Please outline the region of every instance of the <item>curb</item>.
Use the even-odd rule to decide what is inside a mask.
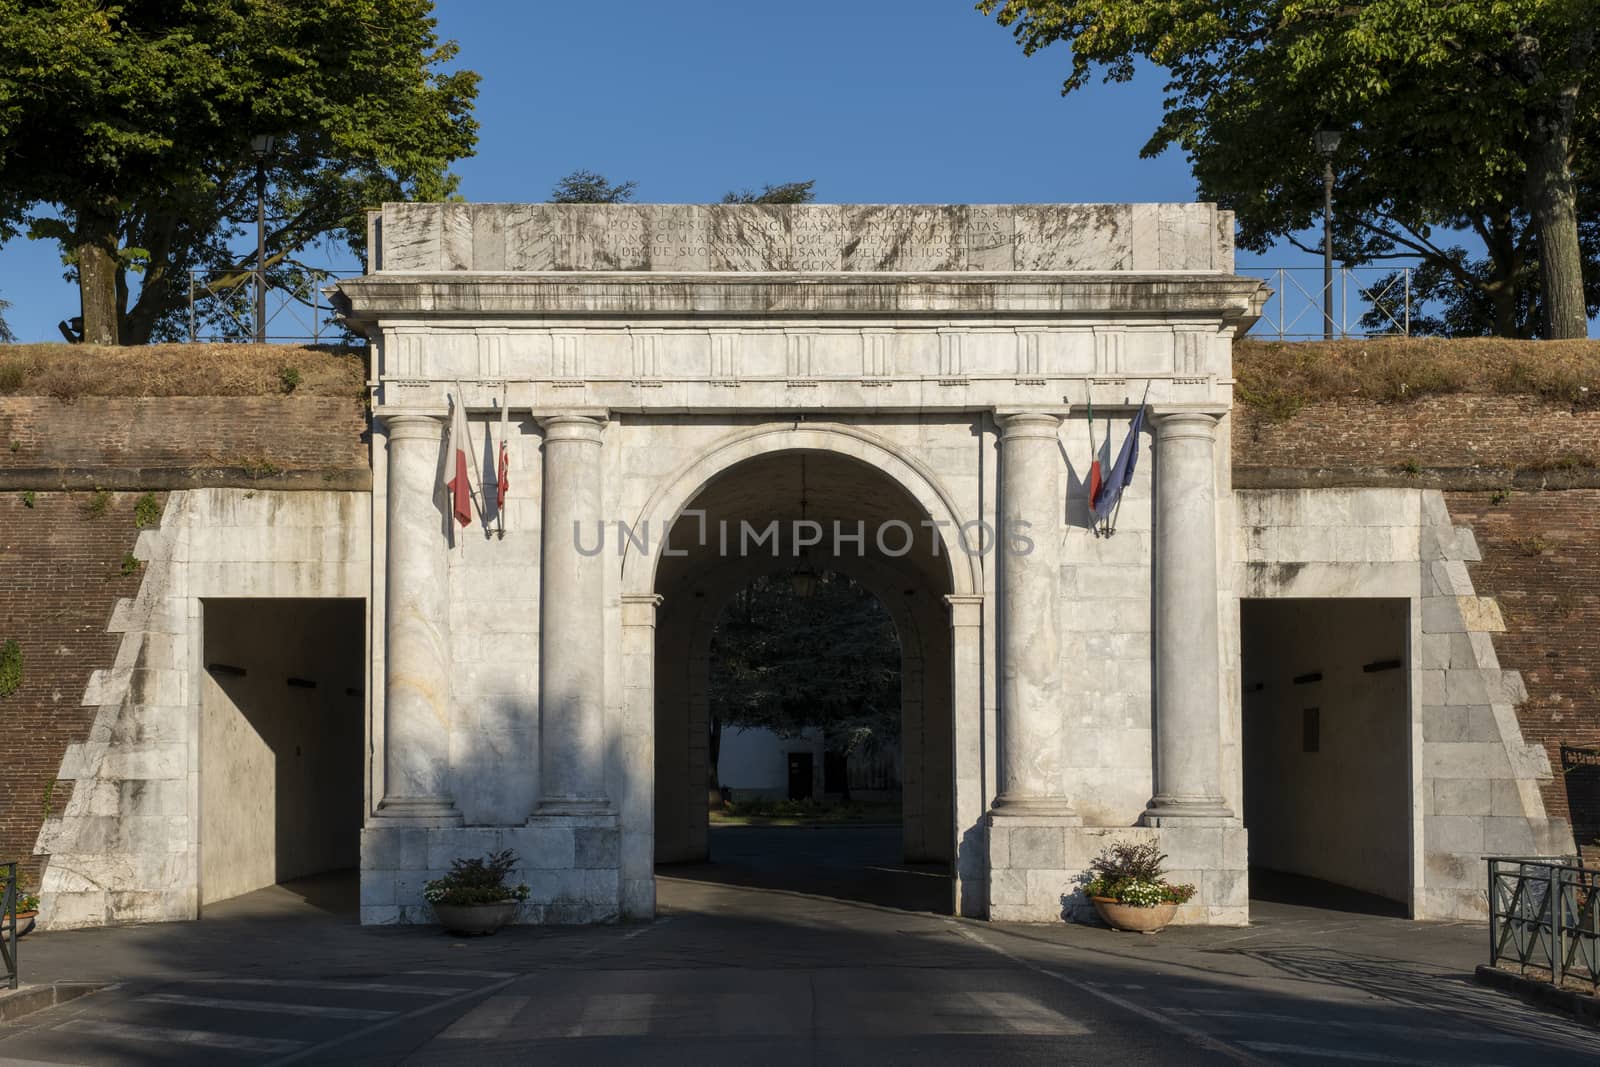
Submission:
[[[24,986],[15,991],[0,992],[0,1023],[9,1023],[32,1013],[63,1004],[104,988],[110,983],[98,982],[62,981],[45,985]]]
[[[1492,966],[1479,964],[1475,970],[1475,977],[1479,983],[1511,994],[1522,1000],[1540,1007],[1556,1010],[1593,1025],[1600,1025],[1600,998],[1556,987],[1548,983],[1527,978]]]

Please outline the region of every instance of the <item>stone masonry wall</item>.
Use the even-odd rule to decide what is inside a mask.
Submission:
[[[1233,417],[1234,476],[1236,488],[1345,485],[1429,487],[1443,489],[1451,520],[1472,528],[1483,559],[1468,564],[1474,590],[1498,602],[1506,629],[1493,637],[1502,668],[1520,672],[1529,695],[1515,710],[1525,741],[1545,745],[1554,775],[1540,787],[1548,816],[1572,821],[1575,839],[1591,859],[1600,855],[1600,765],[1562,766],[1562,747],[1600,750],[1600,536],[1600,410],[1547,402],[1534,397],[1458,394],[1393,404],[1351,400],[1310,404],[1284,419],[1274,419],[1240,404]]]

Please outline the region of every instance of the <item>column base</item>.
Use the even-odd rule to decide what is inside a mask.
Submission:
[[[1027,796],[1013,797],[1002,795],[994,800],[991,810],[991,820],[995,817],[1037,819],[1049,819],[1052,825],[1081,825],[1083,818],[1074,812],[1069,801],[1064,797],[1039,797]]]
[[[1238,819],[1221,797],[1176,797],[1158,795],[1152,798],[1141,818],[1141,824],[1151,827],[1169,826],[1222,827],[1237,825]]]
[[[386,797],[379,805],[373,817],[389,825],[399,825],[421,827],[445,827],[463,825],[463,816],[449,797]]]

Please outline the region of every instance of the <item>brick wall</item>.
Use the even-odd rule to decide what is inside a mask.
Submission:
[[[105,632],[116,599],[135,595],[142,575],[121,573],[123,557],[133,549],[138,532],[134,521],[135,493],[112,493],[101,510],[91,510],[94,493],[37,492],[28,507],[18,491],[6,491],[0,498],[0,642],[16,639],[24,657],[21,687],[0,701],[0,728],[6,741],[0,761],[0,860],[22,859],[29,882],[36,883],[38,868],[32,853],[47,803],[59,813],[69,799],[72,782],[54,783],[67,744],[86,740],[95,710],[79,706],[92,670],[112,666],[121,636]]]
[[[1446,492],[1452,518],[1472,526],[1484,559],[1470,568],[1477,593],[1496,597],[1508,629],[1494,640],[1503,666],[1521,671],[1530,697],[1517,711],[1526,741],[1546,744],[1556,779],[1542,787],[1548,815],[1570,819],[1577,840],[1591,857],[1600,858],[1600,768],[1592,764],[1563,770],[1562,745],[1600,752],[1600,488],[1559,491],[1514,492],[1504,497],[1484,492]]]
[[[1556,777],[1541,788],[1548,815],[1572,820],[1576,837],[1590,856],[1600,858],[1600,766],[1563,771],[1562,745],[1600,751],[1600,470],[1600,409],[1578,409],[1520,396],[1451,395],[1398,404],[1349,401],[1314,403],[1284,420],[1272,420],[1241,406],[1233,416],[1234,477],[1236,486],[1412,485],[1443,488],[1453,521],[1472,526],[1484,559],[1469,568],[1477,594],[1497,599],[1508,629],[1494,640],[1503,667],[1521,671],[1530,697],[1517,711],[1526,741],[1545,744]]]
[[[1234,459],[1237,484],[1268,488],[1270,471],[1315,470],[1337,474],[1348,484],[1400,484],[1431,472],[1436,480],[1444,472],[1488,486],[1507,482],[1515,470],[1517,485],[1595,481],[1595,468],[1600,467],[1600,408],[1577,409],[1522,396],[1460,394],[1430,397],[1407,403],[1378,404],[1366,399],[1309,404],[1287,419],[1276,420],[1240,405],[1233,414]]]
[[[356,488],[368,485],[367,416],[357,401],[347,397],[83,397],[66,401],[48,397],[0,397],[0,485],[24,488],[102,485],[137,488],[230,484],[239,477],[319,482],[315,488]]]

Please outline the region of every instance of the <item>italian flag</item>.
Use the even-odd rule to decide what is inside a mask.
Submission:
[[[467,450],[469,443],[463,399],[459,391],[453,401],[447,448],[447,464],[453,476],[444,484],[450,496],[452,513],[457,523],[464,527],[470,523],[472,516],[472,506],[468,472]]]

